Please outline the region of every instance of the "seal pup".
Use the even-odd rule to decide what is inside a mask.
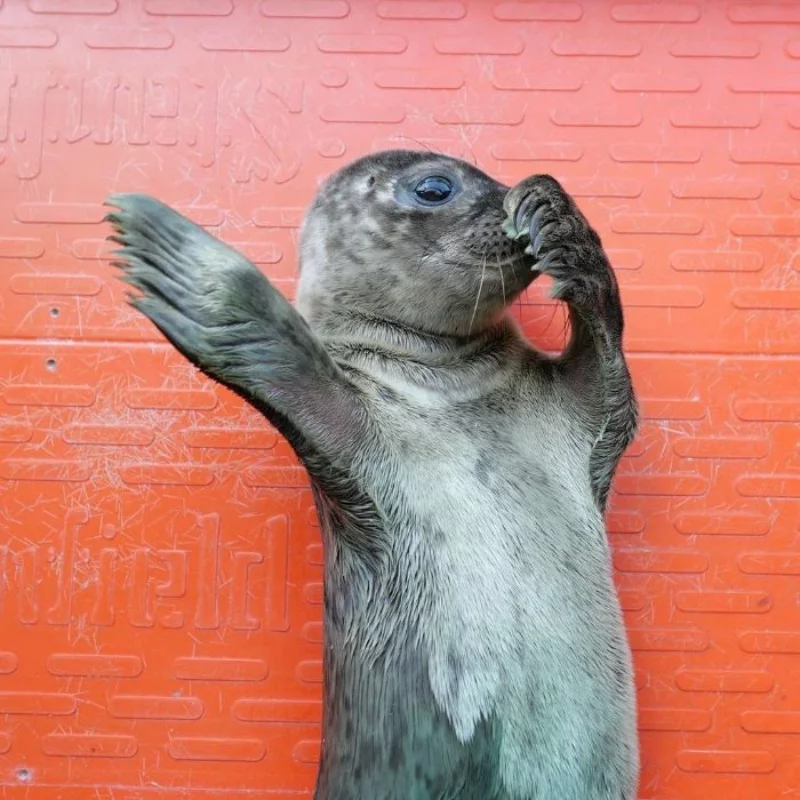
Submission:
[[[308,470],[323,532],[325,554],[323,742],[315,799],[327,800],[635,800],[639,768],[631,658],[614,585],[603,515],[615,467],[637,428],[637,407],[622,348],[623,316],[617,283],[598,236],[556,179],[535,175],[509,189],[466,162],[430,153],[386,150],[357,160],[325,180],[302,223],[297,308],[293,307],[246,258],[156,199],[138,194],[112,195],[108,201],[122,278],[137,290],[129,298],[195,366],[257,408],[288,440]],[[568,304],[572,336],[563,354],[552,359],[527,344],[507,312],[510,303],[541,273],[553,278],[553,295]]]

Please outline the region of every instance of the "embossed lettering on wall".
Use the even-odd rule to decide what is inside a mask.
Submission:
[[[0,546],[0,603],[21,625],[43,624],[65,626],[79,623],[101,626],[128,624],[135,627],[181,628],[285,631],[289,626],[287,586],[291,523],[288,514],[277,514],[265,519],[258,550],[222,545],[220,515],[185,512],[174,527],[175,548],[133,546],[115,525],[106,524],[101,538],[96,534],[97,524],[84,509],[69,510],[54,545],[29,544]],[[73,606],[80,604],[80,614]]]
[[[238,78],[221,86],[215,81],[171,77],[147,78],[134,74],[79,74],[49,73],[44,80],[38,75],[0,70],[0,150],[14,147],[17,177],[30,180],[41,174],[44,142],[56,153],[64,150],[57,145],[126,145],[130,147],[169,148],[181,144],[201,167],[211,167],[221,160],[232,180],[241,183],[270,180],[277,184],[286,183],[298,173],[302,154],[289,134],[290,124],[285,118],[303,111],[305,81],[300,78]],[[10,163],[3,164],[0,158],[0,171],[13,169]]]

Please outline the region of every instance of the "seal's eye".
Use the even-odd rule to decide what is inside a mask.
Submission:
[[[432,165],[428,169],[437,169],[437,172],[423,172],[417,169],[406,177],[401,177],[395,184],[395,201],[401,206],[415,210],[439,208],[458,199],[462,190],[462,184],[457,174],[449,174],[446,169]]]
[[[425,205],[439,205],[448,201],[453,193],[453,185],[447,178],[440,176],[429,176],[420,181],[415,187],[414,193],[420,202]]]

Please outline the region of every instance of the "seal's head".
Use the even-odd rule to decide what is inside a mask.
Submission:
[[[535,277],[521,245],[509,238],[503,230],[504,214],[503,201],[508,189],[467,162],[433,153],[400,150],[379,152],[359,159],[331,176],[321,187],[304,220],[300,240],[300,277],[296,304],[311,325],[321,333],[336,334],[350,313],[388,321],[429,333],[455,335],[477,333],[496,320],[505,308]]]

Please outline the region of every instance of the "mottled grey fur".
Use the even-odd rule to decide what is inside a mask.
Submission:
[[[432,154],[392,151],[365,157],[326,181],[304,221],[302,237],[298,313],[245,258],[151,197],[124,194],[110,198],[124,278],[140,291],[132,300],[180,351],[212,378],[234,389],[269,418],[294,447],[310,473],[325,543],[325,695],[322,758],[315,798],[327,800],[636,800],[638,753],[630,653],[613,583],[603,513],[615,466],[636,431],[636,405],[621,345],[623,321],[617,284],[598,237],[557,182],[548,176],[531,177],[510,191],[467,163]],[[573,334],[565,354],[552,360],[529,346],[505,311],[539,271],[554,277],[554,293],[570,307]],[[464,187],[458,199],[440,208],[415,208],[398,200],[401,188],[444,169]]]

